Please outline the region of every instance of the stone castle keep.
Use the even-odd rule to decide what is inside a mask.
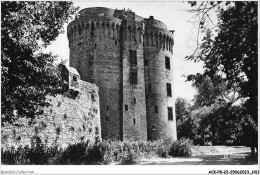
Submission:
[[[172,49],[174,44],[173,31],[168,31],[166,26],[163,22],[156,20],[151,16],[148,18],[143,18],[128,10],[117,10],[106,8],[97,7],[95,8],[87,8],[80,11],[74,20],[67,27],[70,52],[70,66],[77,69],[83,81],[85,81],[96,84],[99,88],[100,104],[101,128],[102,139],[131,140],[153,140],[165,137],[170,137],[177,139],[174,101],[173,94],[173,72]]]

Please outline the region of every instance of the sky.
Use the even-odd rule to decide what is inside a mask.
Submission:
[[[186,82],[185,75],[198,73],[203,71],[203,64],[185,60],[185,56],[191,54],[194,50],[196,45],[194,44],[196,43],[194,39],[196,30],[196,26],[190,22],[188,22],[192,20],[192,14],[186,11],[190,9],[190,5],[186,2],[180,1],[171,1],[173,2],[165,1],[86,1],[73,1],[75,6],[79,6],[80,10],[85,8],[94,7],[104,7],[116,9],[126,9],[130,9],[138,15],[144,18],[149,18],[149,16],[154,16],[155,19],[161,21],[166,24],[168,30],[175,30],[174,35],[174,40],[173,55],[172,57],[174,65],[174,94],[175,98],[182,97],[191,100],[194,96],[196,94],[196,90],[191,86],[191,82]],[[68,41],[66,33],[67,31],[66,29],[68,24],[64,25],[65,32],[58,37],[51,45],[47,47],[45,51],[50,51],[59,56],[58,59],[69,60],[69,52]]]

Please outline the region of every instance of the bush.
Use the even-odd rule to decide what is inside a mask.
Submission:
[[[4,164],[11,165],[29,165],[27,164],[34,165],[44,165],[49,164],[49,161],[50,159],[55,157],[58,152],[55,148],[51,149],[54,151],[48,151],[48,149],[43,147],[42,145],[38,145],[38,146],[31,148],[30,148],[27,146],[23,148],[22,147],[18,147],[16,150],[12,148],[4,151],[2,150],[1,162]],[[55,151],[55,155],[54,153]]]
[[[139,143],[137,142],[131,142],[128,141],[124,142],[120,142],[118,148],[119,148],[119,152],[117,152],[117,159],[114,160],[118,162],[119,162],[124,165],[134,164],[138,162],[138,160],[141,156],[142,155],[139,147]]]
[[[85,158],[85,163],[88,164],[108,164],[112,163],[115,159],[114,153],[115,149],[115,143],[110,141],[104,141],[102,142],[96,143],[92,145],[88,148],[88,150],[87,154]]]
[[[166,158],[170,157],[191,156],[191,146],[194,144],[188,139],[182,139],[178,141],[174,141],[169,138],[164,138],[153,142],[149,141],[142,141],[136,142],[124,141],[126,142],[118,141],[104,141],[90,144],[89,142],[82,142],[74,145],[70,145],[64,150],[58,150],[57,147],[49,149],[42,146],[38,146],[34,148],[20,148],[15,151],[9,151],[2,152],[2,163],[7,164],[34,164],[41,165],[50,164],[54,165],[56,164],[67,165],[72,164],[76,165],[85,164],[110,164],[113,162],[117,162],[124,165],[135,164],[142,158],[150,158],[156,156]],[[19,160],[19,163],[16,162]]]
[[[191,154],[191,147],[193,146],[193,142],[191,140],[182,138],[178,141],[175,141],[171,146],[169,151],[169,155],[173,157],[177,157],[190,156]]]
[[[92,145],[87,149],[87,153],[85,154],[84,163],[85,164],[102,164],[103,159],[104,155],[104,150],[103,146],[105,145],[98,144],[94,144]]]
[[[21,162],[23,162],[25,164],[44,165],[48,164],[48,160],[51,156],[50,154],[46,153],[45,148],[41,145],[42,146],[38,146],[31,149],[24,148],[18,149],[18,152],[21,157],[20,158]],[[24,160],[25,159],[27,160]]]
[[[204,145],[204,141],[202,137],[200,135],[196,135],[193,140],[194,141],[194,145]]]
[[[141,158],[149,158],[153,157],[157,155],[158,146],[158,142],[153,142],[149,141],[145,142],[144,141],[140,141],[139,143],[138,141],[138,146],[140,153]]]
[[[139,158],[140,158],[138,153],[133,150],[128,150],[130,151],[125,151],[122,153],[122,157],[120,162],[121,162],[122,165],[128,165],[135,164],[137,163]]]
[[[84,158],[85,154],[86,155],[88,147],[88,142],[83,142],[72,145],[70,145],[60,154],[62,155],[58,155],[56,163],[57,162],[59,164],[66,165],[70,164],[74,164],[76,165],[81,163]]]

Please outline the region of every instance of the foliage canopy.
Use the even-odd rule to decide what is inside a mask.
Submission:
[[[55,57],[50,53],[43,53],[41,49],[48,45],[57,38],[59,34],[63,32],[63,25],[68,22],[72,15],[76,12],[77,8],[74,7],[72,2],[66,1],[1,1],[1,55],[2,59],[1,64],[2,67],[1,72],[2,74],[1,78],[2,82],[1,86],[2,94],[1,108],[2,112],[2,124],[6,122],[14,122],[18,113],[19,116],[34,117],[39,106],[45,105],[45,96],[48,94],[54,95],[59,93],[61,84],[60,80],[60,76],[54,64]]]
[[[258,2],[254,1],[240,1],[236,2],[214,2],[209,4],[208,2],[202,2],[199,7],[197,12],[200,13],[205,14],[214,7],[218,7],[218,25],[208,29],[204,22],[200,23],[200,30],[206,31],[201,43],[199,52],[186,58],[195,61],[204,61],[205,72],[201,75],[210,77],[213,82],[217,80],[221,77],[222,81],[227,84],[227,89],[231,89],[234,85],[239,88],[236,89],[242,97],[247,98],[245,105],[248,113],[252,116],[257,124],[257,108],[258,88],[257,84],[258,76],[258,54],[257,47],[258,37],[257,33],[258,29]],[[197,80],[201,74],[197,75],[192,75],[188,76],[188,80]],[[219,29],[216,35],[212,29],[216,27]],[[205,21],[207,15],[203,15],[201,21]],[[192,6],[196,4],[191,2]]]
[[[199,91],[195,98],[195,104],[196,112],[191,114],[195,119],[195,125],[198,126],[196,135],[203,137],[204,133],[210,133],[213,141],[222,140],[226,138],[239,141],[244,140],[241,138],[247,138],[245,143],[248,142],[252,146],[257,145],[258,100],[258,58],[257,44],[258,42],[258,2],[254,1],[219,2],[215,1],[210,2],[206,1],[200,2],[190,1],[192,8],[190,12],[195,13],[195,24],[198,24],[197,41],[197,46],[193,54],[185,58],[194,61],[202,61],[204,64],[204,71],[202,74],[190,75],[187,78],[188,81],[192,81],[194,87]],[[245,100],[242,106],[231,106],[239,97]],[[217,24],[214,24],[215,21],[210,18],[213,11],[217,16]],[[202,34],[202,39],[199,43],[200,34]],[[248,137],[248,132],[251,135]],[[252,153],[254,154],[253,148]]]

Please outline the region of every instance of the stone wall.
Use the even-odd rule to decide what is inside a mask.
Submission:
[[[122,65],[123,71],[123,75],[122,79],[123,83],[123,92],[122,96],[123,100],[123,140],[147,140],[147,125],[146,116],[145,93],[144,70],[143,47],[143,30],[144,32],[143,26],[131,20],[125,19],[121,28],[122,35],[121,44],[122,59],[123,61]],[[136,65],[130,65],[130,50],[136,51],[137,63]],[[131,71],[135,70],[137,73],[137,84],[130,83]],[[135,24],[139,30],[132,29]],[[133,36],[140,36],[138,37],[132,37],[133,33],[136,34]],[[126,104],[128,109],[126,111]]]
[[[89,140],[93,142],[97,139],[101,139],[100,117],[98,87],[95,85],[79,80],[79,93],[76,93],[72,90],[64,95],[57,95],[56,97],[50,96],[46,97],[50,105],[39,109],[43,114],[35,117],[35,119],[20,118],[16,124],[22,124],[23,126],[8,125],[1,128],[1,140],[2,148],[12,147],[16,148],[19,146],[31,146],[32,142],[38,139],[40,142],[48,147],[56,146],[65,148],[67,145]]]

